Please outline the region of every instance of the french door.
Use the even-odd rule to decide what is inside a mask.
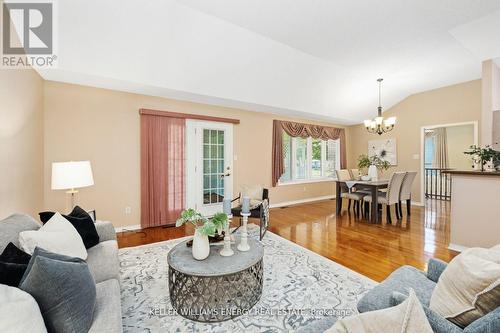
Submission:
[[[232,176],[233,164],[233,125],[228,123],[222,123],[209,121],[193,120],[186,120],[186,156],[187,160],[186,203],[187,208],[194,208],[205,216],[211,216],[218,212],[222,212],[222,202],[225,197],[232,198],[233,174]]]

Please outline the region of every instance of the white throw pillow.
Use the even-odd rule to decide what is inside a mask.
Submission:
[[[262,201],[263,191],[263,187],[260,185],[242,185],[241,188],[240,199],[240,203],[241,205],[243,201],[243,197],[249,197],[250,199],[250,204],[251,208],[258,206]]]
[[[33,231],[24,231],[19,233],[19,242],[23,250],[32,255],[36,246],[40,247],[47,251],[72,257],[77,257],[86,260],[87,256],[87,252],[82,239],[73,225],[58,212],[53,215],[51,219],[44,224],[39,230]]]
[[[0,332],[5,333],[29,332],[36,333],[43,333],[47,332],[38,304],[31,295],[18,288],[12,287],[6,285],[0,284]]]
[[[396,306],[380,310],[366,312],[359,315],[345,318],[338,321],[333,327],[326,331],[328,333],[431,333],[433,332],[423,309],[414,291],[410,289],[410,295],[404,302]]]
[[[500,306],[500,246],[496,246],[490,249],[478,248],[471,248],[466,250],[453,259],[447,266],[441,275],[431,297],[429,308],[459,326],[464,327]]]

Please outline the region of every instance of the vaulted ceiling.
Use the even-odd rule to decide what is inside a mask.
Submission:
[[[414,93],[479,78],[482,60],[500,57],[500,0],[357,0],[161,0],[149,1],[73,0],[58,2],[58,69],[38,70],[45,79],[74,83],[226,106],[327,120],[348,124],[356,123],[375,115],[377,102],[377,77],[384,77],[383,104],[387,108]]]

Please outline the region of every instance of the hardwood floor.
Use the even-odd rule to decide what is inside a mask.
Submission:
[[[377,281],[381,281],[401,265],[411,265],[424,270],[428,259],[434,257],[447,261],[451,260],[457,253],[447,249],[449,238],[449,201],[428,200],[425,207],[412,207],[411,216],[407,217],[404,209],[403,220],[396,222],[393,211],[393,225],[385,223],[385,208],[381,224],[373,224],[368,221],[356,218],[354,214],[347,212],[345,203],[341,216],[335,216],[335,200],[318,202],[288,207],[271,209],[270,231]],[[159,227],[136,231],[118,233],[118,242],[120,247],[136,246],[190,235],[194,233],[193,227],[187,226],[178,228],[173,227],[167,228]]]

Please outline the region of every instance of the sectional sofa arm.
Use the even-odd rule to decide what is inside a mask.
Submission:
[[[447,263],[441,260],[435,258],[431,258],[428,263],[427,274],[427,278],[432,281],[436,283],[437,283],[440,276],[447,266]]]
[[[116,233],[114,227],[111,222],[107,221],[99,221],[99,220],[95,222],[95,226],[99,235],[99,241],[101,242],[109,240],[116,240]]]

